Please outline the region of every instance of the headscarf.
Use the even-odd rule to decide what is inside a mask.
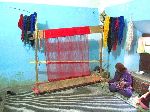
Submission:
[[[122,73],[126,70],[128,69],[121,63],[117,63],[115,66],[116,69],[121,73]]]

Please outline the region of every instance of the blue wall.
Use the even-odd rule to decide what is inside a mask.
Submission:
[[[150,7],[149,8],[150,1],[148,0],[132,0],[134,1],[125,4],[112,6],[113,7],[107,7],[105,10],[107,15],[111,16],[112,17],[124,16],[125,18],[126,23],[126,27],[127,27],[128,22],[130,19],[131,17],[134,22],[134,40],[132,46],[131,52],[126,52],[125,48],[126,32],[126,28],[125,28],[124,36],[124,40],[121,46],[120,45],[118,49],[116,52],[112,52],[109,57],[109,63],[111,64],[109,68],[110,73],[111,71],[111,76],[113,76],[115,69],[114,67],[117,62],[121,62],[124,63],[127,68],[131,71],[138,71],[139,69],[139,55],[140,54],[136,53],[137,45],[137,41],[139,37],[140,37],[142,33],[150,32],[150,30],[148,31],[147,32],[148,26],[150,27],[150,21],[148,25],[144,26],[145,22],[144,21],[150,20],[150,13],[149,15]],[[105,55],[106,60],[108,60],[108,58],[107,49],[104,49]]]
[[[56,28],[68,27],[81,26],[94,26],[99,24],[98,8],[91,8],[73,7],[55,6],[43,5],[31,4],[11,3],[1,2],[0,5],[0,26],[1,24],[0,31],[0,83],[1,87],[9,86],[12,85],[23,84],[33,82],[35,81],[35,68],[34,64],[29,64],[29,61],[34,60],[34,52],[35,52],[32,48],[26,47],[23,44],[21,40],[21,31],[18,27],[18,22],[20,15],[20,14],[29,15],[34,12],[37,12],[38,16],[38,23],[39,29]],[[42,74],[39,76],[41,81],[46,79],[46,75]],[[43,60],[44,54],[38,54],[41,56],[38,58]],[[39,68],[42,69],[45,67],[41,65]],[[30,13],[24,11],[22,10],[26,10],[32,12]]]

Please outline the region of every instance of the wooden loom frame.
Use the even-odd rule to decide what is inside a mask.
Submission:
[[[37,23],[36,22],[35,33],[34,37],[35,39],[35,61],[29,62],[31,63],[35,63],[36,80],[36,81],[35,85],[33,89],[34,93],[38,94],[41,93],[45,92],[49,92],[61,89],[72,87],[88,84],[99,82],[102,80],[100,76],[87,76],[76,78],[69,79],[57,81],[52,82],[40,83],[39,84],[38,71],[38,64],[40,63],[44,63],[45,65],[46,61],[39,61],[38,58],[38,32],[39,32],[37,27]],[[69,62],[89,62],[93,63],[97,62],[101,63],[99,64],[100,68],[100,73],[102,73],[102,53],[103,33],[102,33],[103,31],[103,26],[101,25],[97,26],[89,26],[90,30],[90,34],[95,33],[101,33],[102,35],[102,37],[99,41],[99,60],[95,60],[87,61],[89,60],[81,61],[66,61]],[[59,61],[49,61],[52,62],[61,62]],[[65,61],[60,61],[63,62],[67,62]]]

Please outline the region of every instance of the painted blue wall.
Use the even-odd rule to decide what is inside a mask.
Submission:
[[[148,0],[132,0],[134,1],[125,4],[112,6],[105,9],[107,15],[111,16],[112,17],[124,16],[125,17],[126,25],[127,28],[128,21],[132,18],[132,19],[134,22],[134,40],[132,45],[132,49],[131,52],[126,52],[125,47],[126,33],[126,29],[125,27],[124,35],[124,39],[122,44],[116,52],[112,52],[109,57],[110,57],[109,60],[110,65],[109,70],[111,72],[111,76],[113,76],[115,69],[114,67],[117,62],[121,62],[124,63],[127,68],[131,71],[138,71],[139,69],[139,55],[140,54],[136,53],[137,45],[138,38],[140,37],[142,33],[150,32],[150,30],[148,31],[147,31],[150,26],[150,22],[149,21],[149,25],[143,25],[146,23],[142,21],[145,21],[150,20],[150,13],[149,15],[150,7],[149,8],[150,1]],[[105,48],[104,51],[106,55],[104,58],[105,58],[108,60],[107,56],[108,57],[107,51]]]
[[[0,5],[0,58],[0,82],[2,86],[1,87],[9,86],[13,83],[14,85],[18,83],[29,83],[35,81],[35,68],[34,64],[29,64],[29,61],[34,60],[34,52],[35,52],[32,48],[26,47],[23,44],[20,37],[21,35],[21,31],[18,27],[18,22],[20,15],[20,14],[29,15],[34,12],[37,12],[38,16],[38,25],[39,29],[56,28],[70,27],[81,26],[94,26],[99,24],[98,9],[96,8],[89,8],[75,7],[55,6],[45,5],[29,4],[13,3],[1,2]],[[42,74],[40,74],[40,80],[44,80],[46,79],[46,75]],[[40,59],[44,58],[44,54],[39,54],[39,59]],[[39,69],[43,69],[45,67],[41,65],[40,64]],[[31,13],[26,12],[30,10]],[[27,11],[23,11],[23,10],[27,10]]]

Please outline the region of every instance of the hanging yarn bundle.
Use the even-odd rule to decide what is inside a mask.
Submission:
[[[111,17],[106,16],[104,23],[104,31],[103,36],[104,34],[103,39],[103,47],[105,47],[106,49],[107,45],[107,41],[109,29],[109,24],[110,20],[109,22],[110,18]]]
[[[110,20],[109,27],[108,36],[107,40],[108,52],[109,54],[111,52],[112,46],[112,36],[113,30],[113,26],[112,21],[113,23],[113,18],[111,16],[110,18],[109,22]]]
[[[35,12],[29,16],[25,15],[24,17],[23,14],[21,14],[18,22],[18,27],[22,30],[21,39],[24,43],[24,45],[28,45],[27,44],[30,46],[34,47],[34,38],[33,37],[35,29],[35,25],[37,16],[37,13]]]
[[[124,22],[124,18],[123,16],[117,17],[109,17],[107,16],[104,22],[104,32],[103,43],[103,47],[108,47],[108,53],[110,53],[113,48],[113,52],[114,51],[117,49],[117,45],[121,45],[121,43],[123,39],[123,33],[125,24]]]
[[[118,18],[114,18],[114,30],[113,28],[114,35],[112,39],[113,43],[113,47],[112,45],[113,48],[113,50],[114,52],[117,48],[118,35],[119,27],[119,19]]]
[[[123,39],[123,33],[125,25],[124,16],[121,16],[117,19],[119,19],[119,24],[118,37],[118,43],[120,46]]]
[[[133,22],[131,19],[128,24],[127,33],[126,46],[126,50],[129,51],[131,50],[131,47],[134,35]]]

